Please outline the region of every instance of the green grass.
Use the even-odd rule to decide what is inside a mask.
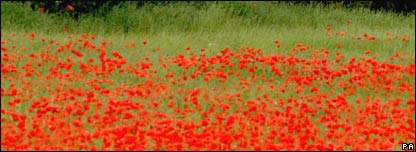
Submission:
[[[205,48],[208,57],[219,53],[223,48],[228,47],[234,51],[246,45],[257,48],[262,48],[264,54],[274,54],[285,55],[300,42],[311,47],[310,51],[302,52],[296,57],[308,58],[312,50],[324,47],[332,52],[330,58],[334,58],[336,50],[342,53],[345,57],[342,61],[347,61],[353,57],[365,57],[364,51],[369,49],[373,51],[368,57],[376,55],[378,61],[388,61],[395,52],[403,53],[409,50],[408,60],[396,60],[392,63],[403,64],[415,63],[415,15],[411,14],[406,16],[389,12],[372,12],[364,8],[357,8],[350,10],[343,8],[339,5],[332,5],[326,8],[316,4],[308,6],[294,5],[283,3],[275,4],[271,2],[256,2],[256,7],[253,7],[252,2],[207,2],[203,5],[195,3],[178,3],[166,5],[147,5],[139,9],[129,5],[123,5],[115,8],[103,17],[95,17],[89,14],[81,16],[78,22],[69,18],[68,13],[61,16],[53,14],[46,14],[31,10],[28,3],[24,4],[8,2],[1,2],[1,34],[20,46],[24,46],[28,38],[23,38],[19,34],[35,32],[37,42],[43,35],[47,40],[54,39],[62,43],[69,41],[70,32],[77,36],[83,33],[94,34],[97,38],[93,43],[98,47],[101,41],[113,42],[113,46],[107,45],[107,56],[112,56],[108,51],[119,50],[128,63],[135,63],[147,56],[153,64],[153,69],[157,69],[162,78],[166,71],[160,68],[158,58],[166,55],[172,58],[178,54],[190,55],[185,51],[185,47],[190,46],[193,52],[199,52],[199,48]],[[129,81],[133,84],[145,81],[132,75],[114,75],[110,76],[115,80],[114,85],[108,85],[109,88],[113,89],[120,84]],[[266,92],[256,91],[256,84],[265,88],[269,85],[262,82],[252,85],[251,90],[246,89],[242,91],[242,99],[254,99]],[[203,84],[203,78],[200,77],[185,84],[182,89],[189,89],[195,86],[220,86],[224,83],[213,80],[207,84]],[[364,32],[376,36],[377,41],[361,40],[351,40],[352,35],[363,37]],[[232,91],[227,93],[235,93],[241,91],[232,86],[239,83],[238,78],[231,78],[225,85]],[[30,52],[38,53],[41,48],[46,48],[48,44],[36,43],[38,45],[28,46]],[[290,86],[285,93],[280,93],[277,97],[289,98],[295,96],[287,93],[293,92],[294,87]],[[365,98],[360,89],[356,94],[348,97],[348,101],[361,97]],[[82,59],[95,58],[95,63],[99,62],[97,56],[86,53]],[[1,80],[1,87],[8,91],[10,82]],[[88,88],[82,81],[78,83],[70,83],[71,86]],[[136,42],[137,47],[126,49],[123,44]],[[182,68],[173,68],[176,77],[181,76]],[[332,27],[332,36],[328,38],[326,29],[327,25]],[[33,90],[40,95],[49,96],[45,90]],[[181,96],[174,97],[183,108],[183,100]],[[407,35],[409,39],[408,43],[400,41],[403,35]],[[274,43],[276,39],[281,41],[281,47],[277,49]],[[6,102],[11,98],[2,96],[2,107]],[[386,32],[391,32],[392,41],[388,42]],[[345,37],[341,38],[335,32],[345,32]],[[48,73],[48,66],[43,66],[41,71]],[[24,64],[29,60],[24,58],[18,64]],[[23,106],[31,106],[21,104],[19,113],[24,110]],[[346,24],[348,18],[352,20],[351,26]],[[69,27],[69,32],[63,32],[63,27]],[[149,41],[146,46],[141,45],[143,40]],[[16,37],[10,37],[11,33],[18,33]],[[162,51],[154,51],[155,47],[160,47]],[[78,68],[78,63],[74,60],[74,68]],[[97,145],[101,145],[103,141],[94,141]],[[330,88],[322,88],[320,92],[324,92]],[[249,77],[249,72],[240,73]],[[95,77],[95,74],[87,74],[88,77]],[[342,49],[336,47],[338,43],[342,45]],[[207,109],[211,106],[205,105],[202,109]],[[369,96],[373,97],[378,95],[370,94]],[[333,95],[327,98],[332,98],[338,95]],[[399,36],[398,41],[393,37]],[[308,92],[310,87],[303,90]],[[10,49],[9,43],[5,45]],[[66,57],[61,52],[61,57]],[[271,73],[263,73],[267,76]],[[195,119],[200,115],[194,115]],[[236,107],[231,107],[230,111]],[[55,83],[55,79],[51,83]]]
[[[147,5],[140,9],[128,5],[117,7],[107,14],[107,18],[101,17],[95,18],[91,15],[82,15],[78,23],[67,15],[43,14],[37,11],[33,12],[28,5],[6,2],[2,2],[1,15],[1,28],[2,34],[9,34],[13,32],[35,32],[39,36],[61,40],[66,40],[67,33],[63,33],[63,27],[68,26],[70,32],[96,34],[98,41],[104,40],[111,41],[115,44],[114,49],[123,50],[124,43],[129,42],[141,43],[145,39],[150,43],[144,47],[139,47],[137,51],[146,53],[158,46],[162,49],[161,54],[173,55],[183,52],[185,47],[189,45],[194,50],[201,48],[206,48],[209,55],[215,54],[221,49],[225,47],[236,49],[246,45],[263,49],[264,54],[275,53],[283,54],[290,51],[299,42],[310,45],[312,50],[325,47],[333,52],[339,50],[349,57],[360,55],[367,49],[371,49],[382,60],[388,59],[395,51],[409,50],[412,54],[415,47],[414,38],[415,32],[414,28],[415,24],[414,14],[406,16],[398,14],[382,12],[372,12],[363,8],[358,8],[350,11],[337,5],[332,5],[327,8],[318,5],[304,6],[293,5],[284,3],[276,4],[269,2],[257,2],[256,8],[252,7],[252,2],[224,2],[214,3],[208,2],[202,8],[198,9],[197,5],[188,5],[184,3],[178,3],[161,6]],[[391,32],[392,37],[398,34],[400,38],[406,33],[409,38],[409,43],[403,43],[399,41],[385,42],[387,31]],[[378,41],[362,43],[356,40],[351,40],[351,36],[363,36],[364,32],[377,37]],[[332,26],[333,37],[327,37],[325,27]],[[342,31],[347,34],[344,38],[336,37],[335,33]],[[273,42],[276,39],[280,40],[282,47],[277,49]],[[345,25],[348,19],[353,20],[350,26]],[[337,43],[343,44],[341,49],[336,48]],[[160,56],[156,52],[153,56]],[[138,58],[133,56],[129,60]],[[307,56],[299,54],[302,58]],[[379,31],[375,26],[380,26]]]

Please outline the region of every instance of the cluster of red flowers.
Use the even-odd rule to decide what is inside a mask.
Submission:
[[[15,34],[2,36],[1,45],[1,150],[395,150],[403,142],[414,142],[415,136],[415,80],[415,64],[395,64],[387,61],[381,62],[367,56],[345,59],[341,52],[336,52],[336,58],[330,58],[331,51],[323,48],[310,51],[312,46],[299,43],[288,55],[276,54],[264,55],[261,48],[244,47],[236,50],[225,48],[208,57],[204,48],[197,53],[188,45],[182,53],[173,57],[161,56],[157,59],[139,56],[133,61],[128,57],[136,47],[136,43],[125,43],[126,50],[109,50],[111,43],[104,41],[98,42],[94,35],[82,34],[79,38],[70,36],[66,42],[37,37],[32,32],[24,43],[14,41]],[[299,53],[310,53],[308,58],[295,57]],[[22,45],[41,46],[34,51]],[[365,34],[366,38],[377,41],[373,35]],[[279,40],[274,40],[278,49],[281,44]],[[397,52],[391,59],[401,56]],[[142,41],[144,47],[149,41]],[[368,49],[365,54],[372,53]],[[328,27],[328,34],[332,30]]]

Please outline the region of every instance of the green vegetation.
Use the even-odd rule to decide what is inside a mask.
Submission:
[[[402,51],[409,50],[413,55],[415,48],[414,38],[415,32],[415,18],[414,14],[403,15],[383,12],[374,12],[362,7],[350,10],[343,8],[341,4],[336,4],[325,7],[317,3],[306,6],[287,3],[257,2],[207,2],[203,3],[197,2],[186,2],[170,3],[163,5],[156,5],[147,3],[139,9],[127,2],[117,6],[105,15],[96,17],[92,14],[82,14],[78,21],[71,18],[69,12],[60,14],[48,14],[32,10],[29,3],[1,2],[1,30],[4,35],[13,32],[34,32],[38,35],[57,38],[64,38],[69,33],[63,33],[63,28],[68,27],[70,33],[82,33],[95,34],[98,39],[112,40],[115,44],[122,45],[128,42],[135,42],[139,43],[145,39],[149,41],[148,50],[159,46],[164,53],[175,54],[191,44],[192,49],[206,48],[214,54],[222,48],[227,47],[234,49],[247,45],[263,49],[266,54],[274,52],[284,53],[289,51],[299,42],[310,45],[312,49],[319,49],[323,46],[333,46],[329,50],[335,50],[337,42],[343,45],[341,51],[348,51],[347,57],[362,53],[368,49],[380,53],[388,59],[395,51]],[[369,45],[362,45],[355,40],[351,40],[352,35],[363,37],[364,32],[374,36],[378,39]],[[393,38],[397,35],[400,39],[406,34],[409,38],[409,43],[402,44],[397,41],[390,42],[398,45],[385,45],[387,30]],[[345,38],[327,38],[325,29],[328,26],[332,26],[332,36],[336,36],[336,32],[345,32]],[[273,42],[276,39],[281,40],[282,47],[277,50]],[[346,22],[349,18],[352,22],[349,27]],[[123,46],[114,46],[116,50]]]
[[[127,63],[134,64],[149,56],[149,62],[153,63],[151,69],[157,69],[157,77],[152,81],[171,83],[164,77],[167,72],[175,72],[174,78],[180,78],[185,75],[189,76],[195,66],[186,71],[173,64],[167,69],[163,69],[159,63],[161,57],[165,61],[179,54],[183,54],[188,57],[194,52],[199,58],[199,49],[204,48],[208,57],[219,53],[226,47],[235,52],[240,48],[246,46],[261,48],[264,54],[288,55],[300,43],[311,48],[306,51],[301,51],[295,56],[301,58],[310,58],[311,51],[327,49],[330,54],[330,59],[335,58],[337,52],[343,53],[342,63],[347,63],[352,58],[359,60],[363,57],[370,58],[375,55],[378,62],[388,61],[396,64],[407,65],[415,62],[415,13],[405,15],[388,12],[373,12],[366,8],[362,7],[347,9],[340,4],[332,4],[326,7],[316,3],[309,5],[295,5],[290,3],[254,2],[181,2],[158,5],[146,2],[143,7],[138,8],[130,2],[124,3],[115,7],[111,10],[98,10],[99,15],[91,13],[81,14],[77,20],[71,17],[73,12],[65,11],[55,14],[31,10],[30,3],[1,2],[1,28],[2,40],[7,39],[5,46],[15,52],[22,47],[28,47],[28,51],[20,54],[38,53],[50,47],[53,52],[64,43],[75,41],[84,33],[88,36],[95,35],[96,39],[91,41],[95,46],[99,46],[101,42],[106,41],[107,56],[111,56],[111,51],[116,50],[125,58]],[[243,100],[253,99],[264,94],[269,94],[274,98],[302,98],[293,93],[297,88],[295,83],[286,87],[287,91],[283,93],[276,93],[276,89],[258,90],[257,86],[267,88],[268,83],[249,79],[250,72],[241,69],[241,75],[251,83],[241,88],[241,77],[231,77],[224,83],[213,80],[206,83],[202,76],[187,81],[185,85],[170,85],[170,92],[159,96],[160,92],[156,91],[155,95],[144,101],[147,106],[153,100],[162,100],[158,110],[166,108],[169,95],[176,99],[181,109],[185,106],[183,96],[185,90],[200,87],[210,88],[206,92],[214,96],[224,97],[229,94],[240,93]],[[62,82],[59,78],[38,79],[35,75],[33,79],[24,79],[33,82],[33,90],[28,90],[35,98],[54,95],[54,90],[44,90],[49,83],[55,89]],[[122,84],[132,86],[140,82],[144,83],[146,80],[137,77],[133,74],[120,74],[114,72],[108,76],[114,83],[101,82],[102,87],[112,91]],[[348,97],[348,101],[354,102],[356,98],[374,97],[387,91],[376,94],[370,90],[351,88],[357,92]],[[101,77],[92,72],[78,77],[80,81],[75,80],[65,86],[77,88],[87,87],[86,82],[87,78]],[[97,52],[87,51],[85,47],[79,47],[85,56],[75,58],[82,59],[85,63],[90,58],[94,58],[94,63],[99,63]],[[340,95],[338,93],[347,91],[339,89],[334,93],[329,93],[333,88],[328,85],[312,84],[321,87],[321,92],[330,94],[330,98]],[[269,70],[259,66],[254,72],[257,76],[262,74],[269,78],[276,75]],[[43,66],[39,66],[40,75],[44,75],[49,72],[49,66],[57,63],[43,62]],[[30,62],[31,58],[27,57],[19,57],[16,67],[20,67],[24,64]],[[63,53],[52,52],[59,55],[58,61],[63,61],[73,55],[67,52]],[[10,91],[11,80],[2,79],[1,88]],[[25,107],[29,106],[30,102],[25,102],[18,107],[18,112],[30,114]],[[404,74],[401,81],[414,85],[414,78]],[[404,94],[394,94],[394,97],[409,99],[414,95],[408,93]],[[200,98],[204,111],[215,104],[205,103]],[[403,60],[397,59],[390,61],[390,57],[399,52]],[[276,88],[282,86],[285,77],[275,81]],[[2,106],[7,107],[6,103],[13,97],[2,97]],[[228,114],[238,109],[241,103],[230,107]],[[55,45],[40,42],[43,36],[46,41],[55,40]],[[75,73],[80,72],[78,61],[74,60]],[[300,65],[293,67],[276,67],[286,70],[290,68],[301,69]],[[190,114],[193,119],[201,117],[200,113]],[[103,141],[94,139],[93,144],[102,145]],[[24,81],[14,81],[16,86],[24,85]],[[32,33],[36,35],[34,40],[29,40],[28,35]],[[364,35],[374,36],[376,40],[368,40]],[[276,47],[275,40],[280,40],[281,47]],[[120,100],[125,99],[127,94],[117,96]],[[227,91],[222,92],[221,86],[228,86]],[[339,83],[338,78],[347,81],[346,77],[336,78],[335,83]],[[74,47],[82,46],[83,42],[78,42]],[[101,99],[105,101],[109,98],[97,95]],[[126,47],[134,43],[136,47]],[[304,87],[305,92],[312,88]],[[381,102],[389,100],[386,96]],[[30,97],[22,100],[32,101]],[[329,26],[331,35],[326,31]],[[190,47],[190,51],[185,51],[186,47]],[[230,62],[238,66],[235,60]],[[19,46],[16,50],[11,45]],[[321,112],[316,117],[320,116],[326,112]],[[107,101],[102,106],[107,107]],[[365,51],[372,52],[365,55]],[[339,63],[333,67],[340,67]],[[231,69],[223,69],[227,72]],[[355,39],[360,36],[360,40]],[[144,40],[147,44],[143,45]],[[18,36],[9,36],[14,34]]]
[[[309,6],[295,5],[288,3],[256,2],[190,2],[168,3],[164,5],[154,5],[150,3],[146,3],[143,7],[139,8],[128,3],[123,3],[104,15],[93,17],[97,14],[82,14],[78,22],[68,16],[71,12],[59,14],[48,14],[32,11],[28,2],[24,4],[9,2],[2,2],[2,24],[1,22],[2,29],[15,29],[31,31],[35,29],[53,33],[60,32],[64,26],[68,26],[80,32],[97,33],[95,34],[124,32],[147,34],[159,33],[164,31],[169,32],[218,32],[227,31],[231,29],[238,30],[259,27],[280,28],[291,27],[289,28],[308,26],[314,29],[330,25],[344,24],[347,19],[352,19],[355,24],[359,25],[363,24],[372,28],[377,25],[387,28],[397,27],[397,25],[408,28],[414,28],[414,15],[403,16],[399,16],[393,13],[389,13],[379,12],[375,13],[363,8],[354,9],[350,12],[343,8],[341,4],[334,5],[324,8],[319,3],[313,3]],[[390,22],[383,22],[388,19]]]

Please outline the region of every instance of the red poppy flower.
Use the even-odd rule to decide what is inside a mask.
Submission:
[[[45,8],[44,7],[40,7],[39,10],[40,12],[44,12],[45,10]]]
[[[74,7],[72,5],[68,4],[66,8],[67,8],[68,11],[73,11],[74,9]]]

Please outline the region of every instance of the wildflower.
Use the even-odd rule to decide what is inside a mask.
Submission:
[[[30,38],[33,39],[35,38],[35,33],[33,32],[30,33]]]
[[[402,38],[403,43],[404,42],[407,42],[408,40],[407,34],[406,36],[405,34]]]
[[[45,10],[45,8],[44,7],[40,7],[39,10],[40,12],[44,12]]]
[[[342,45],[338,43],[337,46],[337,48],[342,48]]]
[[[66,8],[67,8],[67,10],[71,12],[72,10],[73,12],[74,8],[72,5],[68,4]]]
[[[332,27],[331,26],[327,26],[326,29],[328,32],[331,31]]]

